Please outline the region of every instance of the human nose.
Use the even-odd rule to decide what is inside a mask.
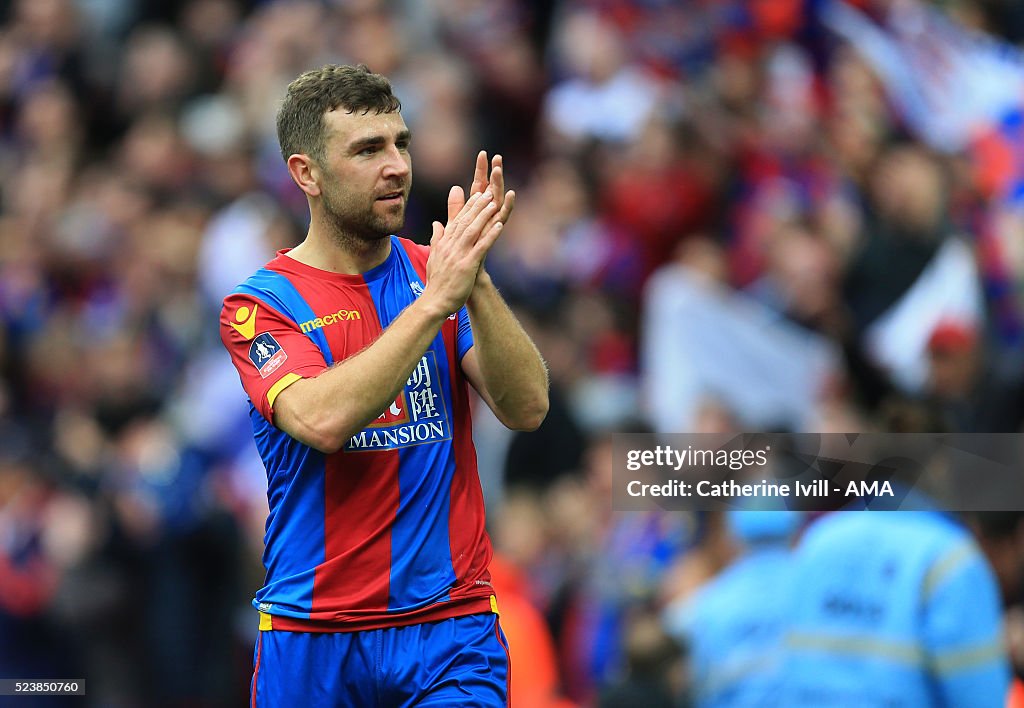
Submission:
[[[407,177],[411,170],[411,162],[407,152],[399,149],[396,145],[391,145],[387,152],[387,158],[383,170],[383,176],[387,178],[403,178]]]

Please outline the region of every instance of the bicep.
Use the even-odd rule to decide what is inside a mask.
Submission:
[[[303,411],[308,411],[310,407],[310,397],[316,384],[314,379],[303,378],[293,374],[282,379],[284,385],[269,401],[272,424],[279,429],[300,442],[311,446],[313,439],[312,433],[303,415]]]

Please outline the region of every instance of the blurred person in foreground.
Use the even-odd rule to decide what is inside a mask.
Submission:
[[[780,649],[786,622],[783,599],[788,595],[791,560],[789,545],[800,521],[799,512],[784,510],[734,509],[727,512],[728,532],[743,545],[742,555],[715,577],[692,594],[672,601],[662,613],[666,629],[679,644],[688,648],[693,705],[703,708],[714,706],[771,706],[779,690]]]
[[[268,472],[270,511],[265,539],[266,583],[253,600],[261,616],[251,691],[253,705],[490,705],[506,705],[509,662],[488,568],[491,554],[472,440],[467,382],[471,383],[505,426],[535,430],[547,412],[547,373],[539,353],[503,301],[481,263],[513,210],[514,193],[504,191],[501,159],[479,155],[469,200],[458,186],[449,193],[447,226],[434,221],[430,248],[393,235],[402,228],[411,181],[410,134],[388,80],[361,67],[327,65],[293,80],[277,117],[279,141],[290,175],[308,199],[312,223],[302,244],[284,251],[225,298],[220,331],[250,400],[255,439]]]
[[[781,705],[794,707],[831,705],[988,707],[1004,705],[1010,686],[1010,670],[1004,645],[1000,590],[992,569],[968,528],[959,518],[938,508],[919,489],[936,481],[923,477],[899,504],[885,504],[885,499],[867,497],[820,516],[805,529],[793,557],[783,663]],[[913,443],[901,441],[901,451]]]

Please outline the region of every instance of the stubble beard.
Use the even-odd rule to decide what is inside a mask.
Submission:
[[[398,210],[391,209],[384,215],[374,212],[375,202],[372,198],[365,209],[342,196],[335,184],[322,192],[323,211],[330,228],[331,238],[344,250],[359,253],[366,253],[384,247],[390,235],[400,230],[404,224],[405,208],[403,203]]]

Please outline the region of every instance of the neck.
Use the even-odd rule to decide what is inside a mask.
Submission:
[[[303,263],[322,270],[337,273],[357,275],[368,271],[384,262],[390,254],[391,244],[390,236],[377,239],[361,238],[350,233],[337,231],[321,220],[313,220],[303,242],[288,252],[289,256]]]

